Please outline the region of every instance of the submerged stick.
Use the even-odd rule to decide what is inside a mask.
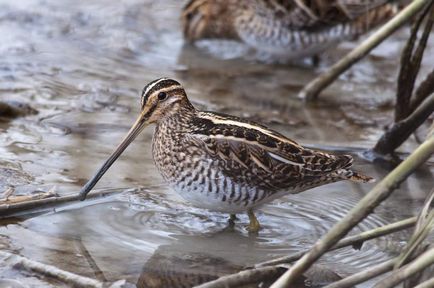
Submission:
[[[317,260],[328,250],[332,247],[355,226],[363,220],[368,215],[396,189],[410,174],[427,160],[434,152],[434,135],[432,135],[423,143],[405,160],[391,172],[380,182],[362,199],[358,203],[345,217],[331,228],[327,234],[316,242],[307,254],[306,254],[298,261],[273,284],[271,288],[289,287]]]
[[[22,267],[27,270],[31,271],[51,277],[66,283],[71,286],[76,287],[103,288],[103,283],[93,279],[82,276],[66,271],[60,269],[54,266],[49,265],[38,262],[18,255],[3,251],[0,251],[0,257],[4,258],[4,262],[14,267]]]
[[[91,254],[83,243],[81,237],[73,242],[76,243],[81,254],[84,256],[93,272],[97,280],[98,280],[104,283],[104,282],[108,282],[107,278],[105,277],[104,273],[99,267],[95,260],[93,258]]]
[[[399,221],[380,227],[371,230],[365,231],[359,234],[347,237],[339,241],[336,245],[332,247],[329,251],[331,251],[345,247],[359,244],[372,239],[393,233],[411,227],[416,223],[417,217],[411,217],[406,219]],[[255,267],[259,267],[275,265],[293,262],[301,258],[305,254],[310,250],[304,250],[299,252],[298,252],[291,255],[278,258],[264,262],[256,264]]]
[[[382,263],[360,272],[352,275],[343,279],[326,286],[323,288],[348,288],[353,287],[358,284],[362,283],[392,270],[395,263],[397,259],[392,259]]]
[[[320,75],[305,86],[299,93],[299,97],[308,100],[313,100],[317,98],[319,93],[327,87],[340,75],[362,58],[394,32],[412,18],[416,14],[424,8],[429,1],[425,0],[415,0],[401,11],[393,18],[370,36],[343,58],[335,64],[324,73]]]
[[[9,216],[16,213],[23,212],[34,209],[38,209],[47,208],[52,206],[64,204],[70,202],[77,201],[80,199],[76,193],[71,195],[61,196],[56,196],[54,195],[51,197],[40,199],[35,199],[27,200],[22,202],[10,204],[0,204],[0,218]],[[89,194],[89,197],[93,198],[100,197],[104,197],[120,192],[118,191],[122,189],[109,189],[111,190],[96,191]]]

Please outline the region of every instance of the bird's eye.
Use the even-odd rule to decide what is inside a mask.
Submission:
[[[190,12],[191,13],[187,13],[186,17],[188,21],[189,20],[190,22],[190,19],[191,21],[194,16],[194,13]]]
[[[158,99],[161,101],[165,100],[167,97],[167,93],[163,92],[160,92],[158,95]]]

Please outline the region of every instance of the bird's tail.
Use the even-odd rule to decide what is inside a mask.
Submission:
[[[361,35],[378,26],[386,22],[398,13],[402,8],[395,3],[388,3],[370,10],[365,13],[363,13],[357,17],[352,21],[351,27],[351,31],[352,35],[356,38]]]

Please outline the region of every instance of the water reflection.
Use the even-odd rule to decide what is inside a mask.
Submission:
[[[171,245],[163,245],[159,247],[143,266],[142,271],[136,283],[137,287],[192,287],[199,284],[213,280],[223,275],[235,273],[244,267],[236,265],[224,258],[210,255],[207,251],[203,251],[196,249],[194,239],[187,239],[192,237],[187,236],[180,239]]]

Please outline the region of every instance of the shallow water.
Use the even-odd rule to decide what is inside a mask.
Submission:
[[[407,33],[405,29],[375,50],[366,60],[354,67],[324,94],[317,104],[304,105],[295,95],[302,86],[355,45],[347,43],[325,56],[320,67],[261,64],[241,55],[244,48],[223,45],[213,50],[213,43],[202,43],[200,48],[184,45],[178,21],[181,4],[176,1],[88,1],[78,4],[72,0],[0,1],[0,56],[0,100],[24,101],[40,112],[36,115],[0,121],[0,191],[14,185],[17,195],[53,189],[60,194],[76,193],[118,143],[135,119],[139,108],[139,92],[147,82],[162,76],[174,77],[184,84],[193,103],[200,108],[234,114],[265,123],[303,144],[356,154],[365,148],[371,147],[391,120],[399,52]],[[248,218],[241,214],[234,231],[227,231],[227,216],[191,207],[166,187],[153,165],[150,150],[152,128],[147,128],[102,179],[97,187],[101,189],[119,187],[120,193],[128,188],[145,187],[135,192],[125,192],[106,199],[74,204],[34,218],[12,221],[0,229],[5,249],[17,251],[24,256],[80,274],[109,281],[124,279],[140,285],[166,286],[161,279],[172,275],[177,283],[195,283],[262,261],[305,249],[328,230],[373,186],[342,182],[321,187],[301,194],[284,197],[262,208],[258,215],[264,228],[257,237],[249,236],[244,227]],[[432,187],[434,167],[431,163],[413,175],[379,208],[352,232],[357,233],[416,214],[426,195]],[[365,243],[360,251],[347,248],[327,254],[322,261],[329,268],[344,276],[394,256],[408,235],[403,232]],[[357,160],[356,168],[380,180],[392,168]],[[21,278],[29,284],[40,281],[2,267],[1,278]],[[432,39],[424,61],[424,72],[434,63]],[[416,144],[411,140],[401,148],[405,152],[411,151]]]

